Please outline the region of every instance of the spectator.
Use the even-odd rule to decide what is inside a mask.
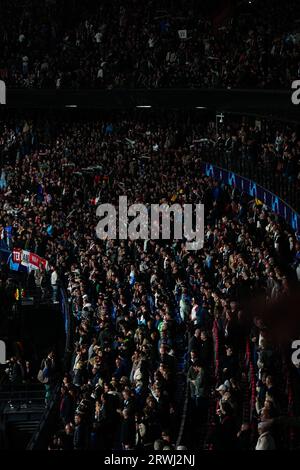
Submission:
[[[75,424],[73,440],[73,446],[74,450],[85,450],[87,449],[88,441],[88,436],[86,427],[82,420],[82,419],[81,415],[76,414],[75,417]]]
[[[259,435],[255,450],[276,450],[274,440],[270,432],[269,425],[266,423],[259,423],[258,428],[258,433]]]
[[[133,449],[135,442],[135,423],[133,417],[127,408],[126,407],[123,411],[123,416],[121,426],[121,437],[122,449],[124,450],[128,450]]]
[[[57,298],[58,294],[58,275],[57,271],[55,267],[52,268],[51,279],[52,295],[52,299],[53,303],[57,303],[58,302]]]

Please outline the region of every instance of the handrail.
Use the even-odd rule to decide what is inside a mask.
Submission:
[[[251,395],[250,402],[250,421],[252,422],[253,418],[253,414],[255,410],[256,398],[256,377],[255,370],[253,362],[252,357],[251,347],[249,338],[248,337],[246,344],[246,355],[247,363],[249,370]]]
[[[219,341],[219,330],[216,318],[214,321],[213,328],[212,332],[213,332],[214,345],[215,363],[215,374],[216,382],[219,383],[219,372],[220,360]]]
[[[41,440],[42,433],[46,431],[47,426],[52,413],[54,410],[56,404],[57,404],[60,393],[60,384],[58,383],[55,388],[52,394],[50,402],[44,413],[42,418],[36,431],[32,436],[25,450],[36,450],[42,447],[40,444]]]
[[[180,424],[178,436],[176,442],[176,448],[180,445],[181,445],[183,435],[185,426],[186,424],[186,420],[188,408],[189,400],[189,390],[188,381],[186,378],[186,387],[184,401],[183,410]]]
[[[65,324],[64,322],[65,328],[66,337],[65,346],[65,353],[66,353],[70,350],[71,344],[71,320],[70,307],[66,290],[65,290],[64,286],[61,286],[60,291],[61,304],[61,308],[64,318]]]

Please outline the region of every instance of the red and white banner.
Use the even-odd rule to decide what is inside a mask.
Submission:
[[[25,266],[30,270],[35,269],[48,269],[48,264],[47,260],[44,259],[40,257],[40,256],[28,251],[20,249],[21,248],[14,248],[12,254],[13,262],[21,264]]]
[[[47,266],[48,264],[46,260],[35,254],[30,252],[29,255],[29,264],[33,266],[38,269],[47,269]]]

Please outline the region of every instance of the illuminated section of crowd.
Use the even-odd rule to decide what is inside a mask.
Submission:
[[[198,447],[199,442],[214,449],[278,449],[285,446],[283,426],[294,405],[289,371],[263,320],[248,308],[250,299],[260,297],[269,303],[288,298],[290,291],[299,281],[300,245],[295,233],[260,203],[201,174],[199,158],[190,147],[194,139],[204,137],[206,130],[199,123],[185,128],[158,117],[136,119],[127,117],[121,119],[38,123],[31,121],[1,125],[1,153],[2,163],[0,220],[3,227],[12,226],[10,245],[36,253],[47,260],[57,280],[52,287],[56,296],[59,280],[68,292],[74,325],[71,363],[65,372],[62,382],[57,432],[49,444],[49,449],[172,449],[179,445]],[[130,202],[203,202],[205,206],[205,246],[198,252],[189,252],[181,241],[99,241],[96,236],[96,203],[107,202],[117,205],[118,197],[125,194]],[[183,411],[184,385],[187,380],[190,412],[186,419],[192,422],[193,436],[183,436],[180,443],[176,442]],[[54,383],[56,358],[50,352],[45,364],[48,390]],[[274,133],[275,152],[280,156],[283,149]],[[244,138],[249,130],[245,127],[237,138]],[[281,139],[292,141],[289,133]]]

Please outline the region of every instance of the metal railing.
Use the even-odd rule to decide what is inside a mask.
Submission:
[[[235,151],[226,149],[224,146],[208,144],[199,146],[197,151],[201,159],[230,171],[234,172],[255,182],[278,196],[295,210],[300,212],[300,182],[295,172],[291,173],[285,165],[281,166],[279,158],[274,155],[265,160],[261,156],[253,155],[248,147],[243,148]]]
[[[54,389],[49,403],[35,432],[32,436],[25,450],[42,450],[46,448],[49,435],[49,431],[52,427],[51,423],[55,421],[56,415],[56,409],[58,405],[58,401],[60,393],[60,384],[58,383]]]

